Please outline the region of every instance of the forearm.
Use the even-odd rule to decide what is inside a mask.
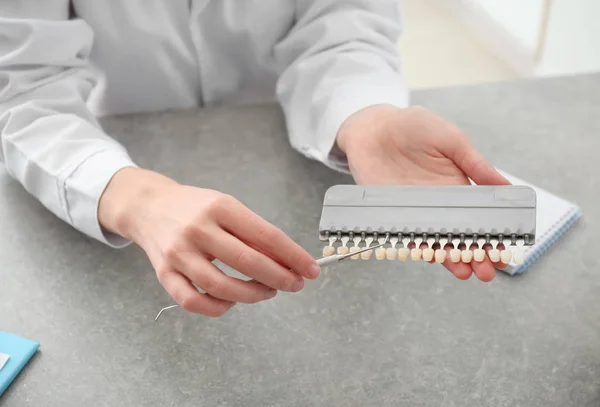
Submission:
[[[116,247],[128,244],[120,237],[104,233],[97,221],[97,206],[100,196],[114,173],[125,167],[135,166],[124,147],[103,132],[85,103],[96,82],[87,62],[93,37],[90,29],[83,21],[68,20],[64,4],[55,1],[44,4],[50,9],[39,8],[36,13],[27,7],[11,9],[14,18],[0,17],[0,37],[8,40],[0,42],[0,83],[5,84],[0,90],[0,157],[9,173],[32,195],[54,214],[85,234]],[[0,4],[0,14],[5,15]],[[37,13],[37,18],[30,17]]]
[[[342,152],[336,156],[336,137],[342,125],[355,113],[371,106],[385,104],[402,107],[408,105],[408,92],[401,74],[400,63],[396,42],[401,30],[399,7],[396,2],[384,0],[345,1],[312,0],[303,2],[296,25],[276,48],[275,55],[283,67],[278,86],[278,96],[285,114],[291,144],[307,156],[318,160],[335,169],[346,170],[347,166]]]

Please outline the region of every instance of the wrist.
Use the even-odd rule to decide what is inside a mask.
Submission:
[[[382,131],[389,116],[396,113],[401,109],[395,106],[382,104],[383,105],[376,105],[365,108],[358,111],[345,120],[341,126],[336,137],[336,141],[339,148],[348,156],[355,148],[360,146],[365,138],[371,138],[374,133]]]
[[[144,208],[153,198],[162,186],[177,184],[174,180],[155,172],[138,168],[128,167],[120,170],[114,175],[101,196],[98,207],[98,219],[102,228],[130,240],[137,242],[141,223],[145,213]]]

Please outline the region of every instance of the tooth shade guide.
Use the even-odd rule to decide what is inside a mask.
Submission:
[[[500,242],[496,239],[490,239],[490,243],[492,247],[492,249],[488,251],[488,256],[492,262],[496,262],[494,263],[500,262],[501,258],[501,254],[499,249],[497,248],[499,243]]]
[[[403,247],[399,249],[398,250],[398,260],[402,261],[406,261],[409,259],[410,255],[410,249],[407,247]]]
[[[525,259],[524,252],[520,251],[518,251],[514,253],[513,259],[515,263],[515,264],[519,265],[523,264]]]
[[[348,254],[349,252],[349,248],[345,246],[339,246],[337,250],[337,253],[340,254]]]
[[[505,264],[511,263],[513,255],[510,249],[510,248],[512,244],[512,239],[508,238],[502,240],[503,246],[504,244],[504,248],[501,252],[501,262]]]
[[[357,236],[353,236],[352,240],[354,245],[350,248],[350,253],[358,252],[360,249],[359,244],[362,240],[362,236],[358,235]],[[356,260],[360,259],[360,254],[358,254],[351,256],[351,260]]]
[[[361,253],[361,259],[365,260],[369,260],[372,256],[373,252],[373,250],[372,250],[365,252]],[[374,237],[369,235],[365,239],[365,247],[369,247],[371,246],[374,239]]]
[[[491,249],[488,253],[488,257],[489,257],[491,261],[495,263],[500,262],[501,258],[501,255],[500,250],[496,249]]]
[[[445,249],[447,244],[448,240],[447,238],[441,238],[439,241],[439,247],[435,252],[435,261],[439,263],[443,263],[446,259],[447,257],[447,253]]]
[[[422,250],[422,257],[424,261],[429,262],[433,261],[434,259],[435,251],[433,248],[437,240],[433,237],[428,237],[424,240],[426,241],[426,245]]]
[[[439,263],[443,263],[446,259],[447,255],[447,252],[443,249],[437,249],[435,252],[435,261]]]
[[[524,263],[525,258],[524,247],[525,241],[522,239],[517,239],[516,243],[517,249],[513,256],[513,261],[514,259],[515,264],[520,265]]]
[[[384,260],[386,257],[386,248],[384,247],[379,247],[375,249],[375,255],[377,260]]]
[[[398,252],[396,248],[393,248],[391,247],[386,249],[386,259],[389,260],[394,260],[397,258],[397,254]]]
[[[418,261],[421,259],[422,253],[422,249],[416,247],[412,249],[411,250],[411,260],[414,261]]]
[[[335,248],[332,246],[325,246],[323,249],[323,257],[327,257],[331,256],[335,254]]]
[[[486,253],[484,249],[483,249],[478,248],[473,251],[473,259],[477,262],[483,262],[485,259]]]
[[[364,232],[349,232],[344,234],[333,234],[321,239],[328,243],[323,248],[322,257],[328,257],[335,254],[351,254],[347,259],[358,260],[369,260],[374,257],[380,260],[424,262],[431,263],[444,263],[450,261],[458,263],[472,264],[485,262],[487,257],[494,263],[511,263],[519,265],[525,263],[525,247],[527,243],[527,235],[500,235],[501,241],[497,241],[499,237],[487,235],[484,239],[482,234],[477,235],[461,234],[460,238],[455,234],[450,236],[437,234],[412,234],[412,239],[405,234],[389,233],[368,234]],[[353,255],[353,253],[372,245],[386,242],[383,247]],[[442,247],[450,249],[445,251]]]
[[[361,249],[357,246],[354,246],[350,248],[350,253],[358,252]],[[351,256],[352,261],[353,260],[357,260],[360,259],[360,254],[358,254]]]
[[[334,255],[336,250],[335,249],[334,245],[337,240],[338,240],[338,236],[336,235],[330,236],[328,233],[328,240],[329,244],[323,248],[323,252],[322,253],[323,257],[328,257]]]
[[[462,253],[460,249],[451,249],[450,252],[450,256],[451,260],[453,263],[457,263],[461,261],[461,255]]]
[[[512,253],[509,249],[505,249],[500,252],[501,258],[501,262],[505,264],[507,264],[511,262],[512,258]]]
[[[370,250],[368,251],[363,252],[360,254],[360,258],[363,260],[368,260],[372,257],[373,251],[374,250]]]
[[[335,245],[328,245],[323,247],[323,257],[327,257],[337,253],[342,255],[350,254],[349,259],[358,260],[358,259],[369,260],[373,257],[379,260],[411,261],[416,262],[423,261],[429,263],[436,262],[440,263],[449,262],[471,264],[485,262],[487,257],[494,263],[513,263],[522,264],[525,260],[525,246],[527,241],[525,237],[514,235],[500,235],[503,241],[499,242],[495,236],[486,235],[483,239],[483,234],[475,235],[464,234],[456,235],[435,234],[431,233],[426,235],[418,233],[410,234],[386,233],[368,233],[359,231],[327,236],[324,240]],[[353,253],[373,245],[381,244],[385,245],[379,248],[353,255]]]
[[[429,262],[433,260],[435,253],[434,249],[428,247],[422,250],[422,256],[423,260]]]
[[[486,252],[483,246],[487,243],[485,238],[478,238],[480,239],[476,239],[477,246],[474,251],[473,259],[477,262],[482,262],[485,260]]]
[[[396,260],[398,253],[396,246],[398,242],[398,237],[397,235],[393,235],[389,240],[391,247],[387,248],[386,251],[386,259],[389,260]]]
[[[436,251],[445,249],[441,237],[449,238],[453,247],[447,248],[461,250],[460,256],[475,262],[485,261],[485,254],[493,260],[501,259],[501,248],[516,253],[521,251],[510,247],[516,245],[520,239],[526,247],[535,244],[535,230],[536,194],[534,189],[523,186],[394,186],[337,185],[328,189],[323,200],[323,208],[319,225],[319,234],[328,238],[337,233],[338,237],[330,247],[349,246],[339,241],[342,235],[352,237],[360,235],[366,241],[365,235],[375,236],[373,242],[382,236],[390,237],[385,247],[398,249],[397,258],[401,260],[406,249],[421,249],[419,259],[440,258],[444,254]],[[492,245],[492,240],[508,241],[505,247]],[[462,243],[466,243],[469,247],[459,247],[453,242],[456,238]],[[404,242],[407,237],[411,238],[409,247]],[[396,237],[402,242],[401,246],[394,242]],[[419,254],[418,250],[410,250],[410,254]],[[472,254],[467,253],[463,255],[462,250],[470,250]],[[432,247],[431,240],[434,236],[436,244]],[[363,247],[361,242],[350,246]],[[517,260],[521,261],[521,254],[516,254]],[[423,237],[427,243],[422,246]]]

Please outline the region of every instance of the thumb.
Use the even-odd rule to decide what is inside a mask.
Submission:
[[[464,173],[468,177],[477,185],[510,185],[511,183],[495,169],[496,168],[482,156],[467,139],[457,145],[450,157],[455,163]]]

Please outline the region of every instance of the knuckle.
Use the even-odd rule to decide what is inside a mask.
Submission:
[[[237,262],[239,268],[242,269],[247,270],[251,270],[255,267],[256,263],[255,256],[253,256],[253,254],[246,250],[244,250],[239,253],[236,258],[236,264]]]
[[[180,246],[177,244],[170,244],[164,249],[163,254],[165,260],[171,263],[175,262],[179,259],[180,253]]]
[[[184,226],[181,232],[182,237],[187,240],[194,238],[196,234],[196,232],[198,228],[196,223],[192,222]]]
[[[224,288],[223,283],[220,279],[213,277],[209,277],[204,283],[202,288],[207,292],[214,296],[217,296],[222,293]]]
[[[205,219],[200,218],[185,227],[183,234],[185,240],[198,243],[204,243],[210,241],[213,237],[213,233],[208,223]]]
[[[192,222],[186,225],[183,229],[182,233],[183,237],[187,240],[191,240],[196,238],[203,233],[203,227],[201,226],[203,223],[202,219],[197,220],[199,221]]]
[[[224,215],[233,204],[235,200],[231,195],[223,194],[219,194],[212,198],[206,205],[206,212],[210,218],[217,218]]]
[[[170,271],[170,267],[166,265],[161,265],[156,268],[156,274],[158,279],[161,284],[163,283],[165,278],[168,274]]]
[[[222,205],[217,198],[215,198],[206,203],[205,212],[206,216],[209,218],[217,218],[222,212]]]
[[[223,193],[221,193],[218,198],[218,200],[221,204],[222,206],[226,206],[235,204],[237,201],[235,197],[229,194]]]

